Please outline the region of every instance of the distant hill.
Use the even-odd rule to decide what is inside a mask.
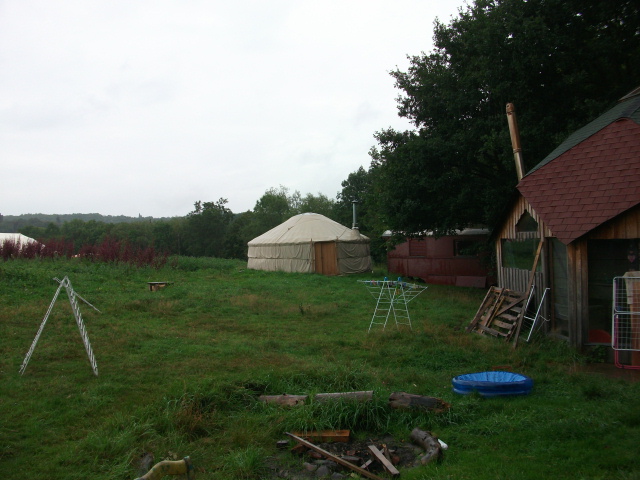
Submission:
[[[138,217],[103,215],[97,213],[81,214],[83,213],[65,214],[51,214],[33,213],[35,214],[9,215],[4,215],[0,214],[0,233],[7,233],[16,232],[21,228],[26,226],[45,227],[51,223],[59,226],[67,222],[74,220],[80,220],[85,222],[92,221],[107,223],[131,223],[145,221],[150,222],[170,219],[167,217],[158,218],[150,217],[143,217],[139,215]]]

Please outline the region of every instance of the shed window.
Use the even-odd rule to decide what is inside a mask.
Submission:
[[[514,268],[528,270],[532,269],[537,249],[539,242],[539,238],[526,238],[522,239],[502,239],[501,245],[502,257],[502,266],[505,268]],[[541,271],[541,262],[538,262],[537,271]]]

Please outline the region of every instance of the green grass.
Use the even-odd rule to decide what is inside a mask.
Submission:
[[[434,432],[450,446],[441,463],[404,471],[403,479],[551,478],[640,479],[637,455],[640,438],[640,384],[583,373],[576,367],[587,361],[562,342],[540,338],[515,350],[503,342],[464,332],[486,292],[433,285],[409,305],[414,329],[377,328],[367,333],[375,301],[357,280],[383,277],[384,273],[338,277],[247,270],[243,261],[177,258],[159,270],[65,260],[0,262],[0,469],[4,479],[133,479],[139,475],[136,460],[145,452],[153,452],[156,459],[191,457],[201,479],[255,479],[268,477],[267,460],[287,430],[348,429],[359,438],[389,434],[406,439],[415,426]],[[451,378],[459,374],[498,368],[529,374],[536,382],[532,394],[522,397],[486,399],[478,396],[458,396],[451,391]],[[64,291],[60,295],[23,377],[18,370],[58,286],[51,278],[67,275],[78,293],[101,310],[100,314],[79,303],[101,374],[93,376]],[[310,402],[303,407],[283,408],[257,401],[260,394],[307,394],[373,389],[373,402]],[[394,390],[439,397],[453,405],[446,414],[389,410],[386,399]],[[147,281],[169,281],[174,283],[161,291],[149,292]]]

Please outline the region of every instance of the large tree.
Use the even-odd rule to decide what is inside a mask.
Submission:
[[[194,256],[204,256],[225,257],[226,252],[225,243],[228,228],[233,218],[233,213],[226,206],[229,200],[221,198],[216,202],[205,202],[197,201],[194,205],[194,210],[187,215],[186,229],[189,235],[182,239],[184,251],[187,255]]]
[[[411,57],[407,72],[396,70],[391,73],[401,94],[398,99],[399,115],[410,120],[415,128],[404,132],[388,129],[375,133],[379,145],[371,151],[372,199],[390,229],[411,233],[432,230],[439,234],[477,223],[492,225],[500,215],[517,181],[505,112],[506,103],[516,104],[526,170],[538,163],[570,132],[594,118],[640,82],[640,4],[635,0],[476,0],[447,25],[436,21],[434,31],[434,52]]]

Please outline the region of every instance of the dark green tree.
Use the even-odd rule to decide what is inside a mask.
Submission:
[[[194,205],[194,210],[187,215],[186,229],[188,234],[183,240],[184,253],[191,256],[202,256],[225,257],[225,241],[228,227],[233,218],[233,213],[226,206],[229,200],[221,198],[216,202],[205,202],[197,201]]]
[[[435,21],[433,52],[411,57],[409,70],[391,72],[397,88],[402,92],[398,100],[399,115],[410,120],[415,128],[404,132],[388,129],[375,133],[379,145],[371,151],[372,201],[368,207],[375,208],[389,229],[410,233],[428,230],[444,233],[473,224],[493,225],[503,210],[517,181],[505,111],[506,103],[513,102],[517,110],[526,169],[536,165],[567,135],[605,110],[640,82],[640,3],[628,0],[477,0],[448,25]]]
[[[356,224],[361,233],[369,237],[371,242],[371,254],[374,261],[381,262],[386,258],[385,242],[382,237],[387,225],[379,214],[373,180],[374,175],[373,170],[367,171],[361,166],[357,171],[353,172],[341,183],[342,189],[337,195],[336,209],[338,221],[347,226],[351,227],[353,223],[354,200],[356,203],[355,207],[356,213]]]
[[[373,230],[373,223],[370,218],[369,207],[371,201],[369,197],[372,195],[372,174],[361,166],[357,171],[350,173],[347,179],[341,182],[342,190],[336,194],[337,201],[335,202],[336,220],[347,226],[351,226],[353,222],[353,202],[356,202],[356,222],[361,231],[366,232]]]
[[[235,214],[227,232],[227,237],[225,241],[225,250],[227,258],[247,259],[248,243],[249,241],[262,233],[257,233],[254,211],[247,211],[236,215]]]
[[[336,202],[320,192],[316,195],[309,193],[301,198],[300,204],[296,211],[299,213],[316,213],[327,217],[336,220],[335,204]]]
[[[88,245],[96,245],[104,238],[108,231],[107,224],[93,220],[87,222],[77,219],[76,219],[63,223],[63,224],[60,230],[62,238],[74,243],[76,252],[83,246]]]
[[[281,186],[278,188],[270,188],[265,193],[256,203],[254,208],[253,225],[253,231],[257,236],[265,232],[278,225],[297,213],[297,203],[301,197],[297,191],[292,198],[289,194],[289,190],[285,187]]]

